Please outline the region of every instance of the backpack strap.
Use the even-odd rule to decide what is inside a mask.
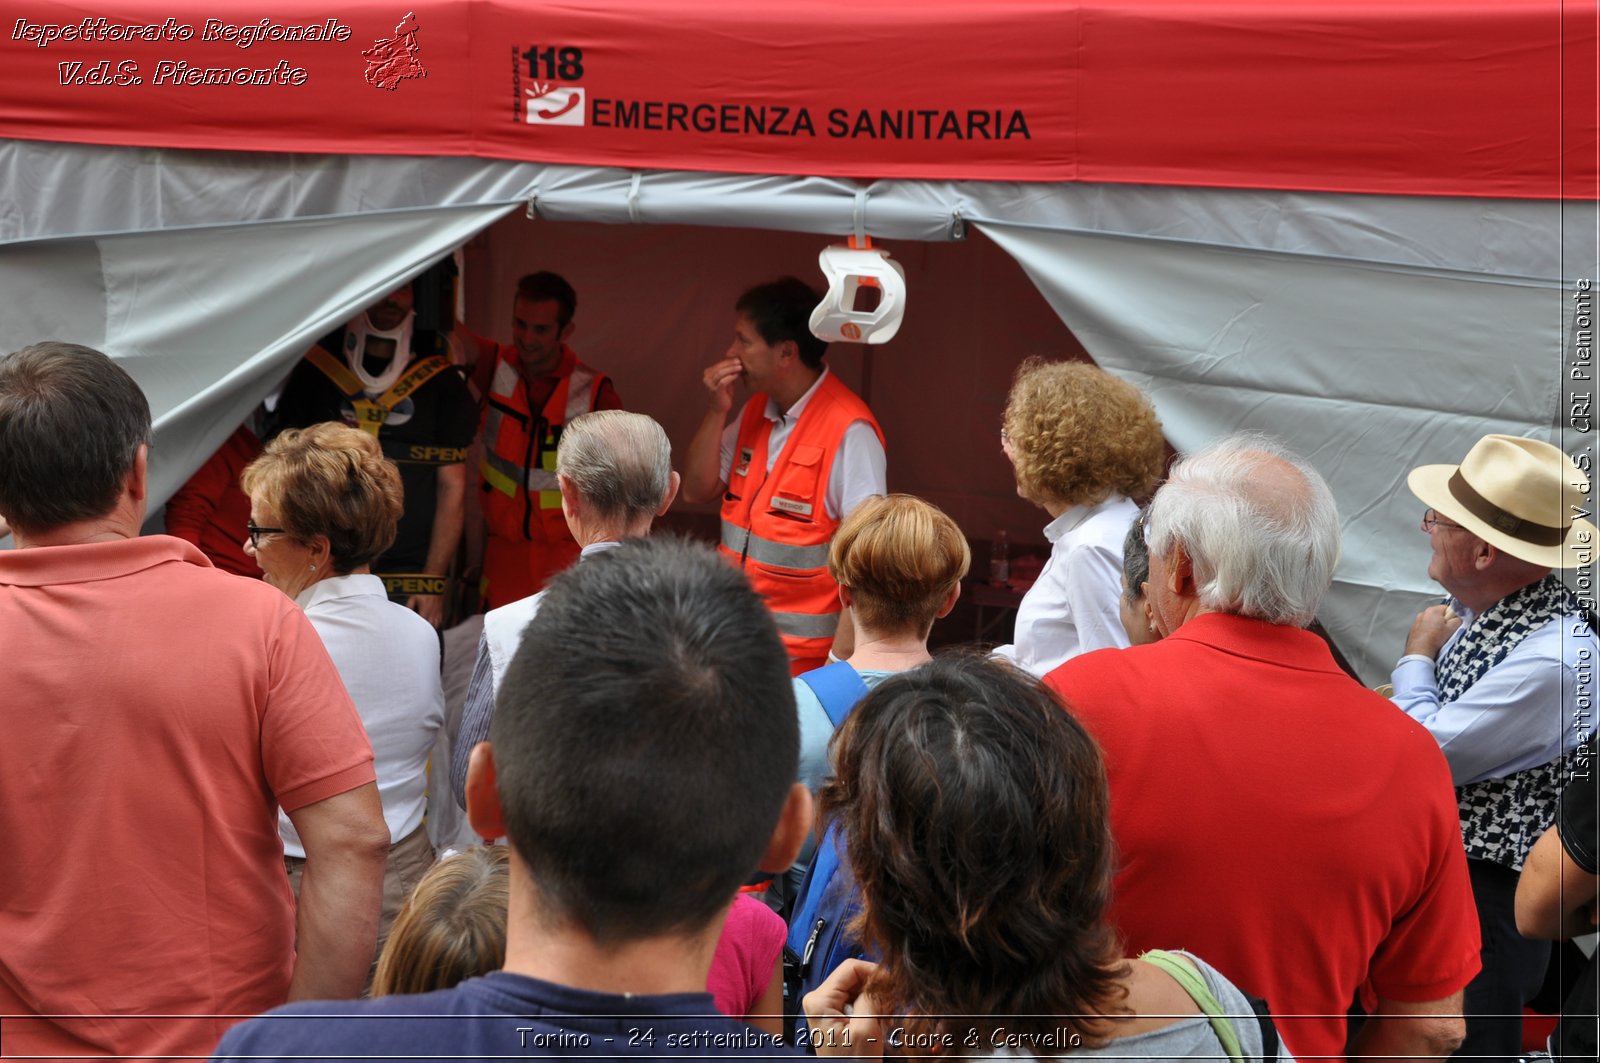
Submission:
[[[1199,972],[1185,957],[1163,950],[1149,950],[1138,958],[1155,966],[1173,978],[1208,1018],[1214,1031],[1232,1063],[1243,1063],[1244,1058],[1239,1038],[1223,1008]]]
[[[868,693],[868,688],[857,671],[846,661],[839,661],[802,674],[798,678],[809,687],[821,703],[835,729],[840,727],[856,703]]]
[[[821,914],[828,887],[842,870],[842,838],[835,823],[830,826],[819,843],[794,898],[794,910],[790,913],[788,934],[783,949],[785,1035],[789,1043],[806,1049],[808,1054],[815,1055],[815,1046],[802,1035],[808,1028],[801,1005],[819,936],[826,927],[827,919]],[[837,919],[839,913],[828,913]]]
[[[830,826],[818,844],[796,895],[795,906],[790,915],[788,945],[799,955],[803,955],[814,928],[814,923],[824,890],[841,865],[840,838],[836,824]]]

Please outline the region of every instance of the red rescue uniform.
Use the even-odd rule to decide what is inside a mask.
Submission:
[[[580,550],[563,517],[556,474],[556,452],[562,427],[573,418],[596,409],[617,409],[622,407],[606,376],[578,361],[571,350],[563,346],[561,362],[553,375],[538,382],[549,387],[536,415],[513,347],[501,347],[497,353],[497,360],[486,398],[480,495],[487,536],[484,564],[485,595],[490,606],[500,606],[537,592],[551,576],[576,560]]]

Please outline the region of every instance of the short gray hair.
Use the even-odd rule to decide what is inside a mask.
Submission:
[[[1174,465],[1167,483],[1158,491],[1148,513],[1147,537],[1152,555],[1166,558],[1175,544],[1181,545],[1192,561],[1194,579],[1203,608],[1303,628],[1313,620],[1341,554],[1340,520],[1330,488],[1316,470],[1273,438],[1255,433],[1240,433],[1224,438]]]
[[[653,419],[643,414],[607,409],[579,415],[563,427],[557,454],[557,473],[571,480],[581,497],[605,518],[630,522],[657,514],[666,499],[671,477],[671,446],[664,429]]]
[[[1148,504],[1135,516],[1124,539],[1123,554],[1124,597],[1130,604],[1138,602],[1146,596],[1141,587],[1149,580],[1149,548],[1145,538],[1149,509]]]

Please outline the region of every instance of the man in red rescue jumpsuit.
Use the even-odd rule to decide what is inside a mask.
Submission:
[[[821,296],[797,278],[788,277],[745,291],[736,304],[734,339],[724,358],[702,373],[709,400],[707,412],[689,447],[681,495],[692,503],[721,497],[721,551],[743,569],[771,609],[796,674],[824,665],[840,624],[839,589],[826,569],[829,543],[840,521],[863,499],[886,492],[883,434],[867,405],[830,373],[822,361],[827,344],[810,333],[809,317]],[[736,419],[726,424],[735,385],[743,381],[754,392]]]
[[[597,409],[623,408],[611,379],[579,361],[565,342],[573,332],[576,295],[570,284],[556,273],[541,271],[520,278],[513,301],[513,344],[499,346],[493,357],[480,358],[473,377],[485,398],[480,473],[480,499],[487,536],[483,564],[486,604],[491,608],[527,597],[542,588],[549,577],[574,561],[580,551],[563,518],[555,472],[556,449],[563,426],[577,415]]]

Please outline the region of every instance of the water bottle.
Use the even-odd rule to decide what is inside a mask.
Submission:
[[[989,574],[989,583],[996,585],[1004,585],[1008,583],[1010,574],[1009,547],[1008,533],[1003,529],[999,529],[995,534],[991,544]]]

